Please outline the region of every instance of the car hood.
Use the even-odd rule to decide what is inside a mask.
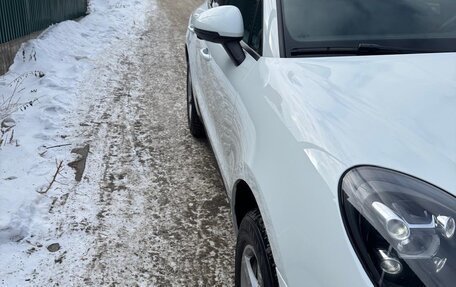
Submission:
[[[369,56],[285,59],[264,59],[268,68],[260,72],[265,85],[270,85],[274,93],[267,93],[266,99],[298,142],[307,156],[330,185],[337,186],[341,174],[349,168],[358,165],[375,165],[393,169],[415,176],[434,184],[456,195],[456,53]]]

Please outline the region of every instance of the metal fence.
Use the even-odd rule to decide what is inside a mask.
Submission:
[[[50,25],[56,23],[66,20],[76,18],[85,15],[87,11],[87,0],[0,0],[0,44],[5,43],[12,40],[46,28]]]

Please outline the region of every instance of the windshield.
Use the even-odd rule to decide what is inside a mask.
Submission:
[[[330,48],[357,48],[361,45],[376,45],[375,53],[382,51],[381,47],[388,47],[385,51],[398,53],[402,51],[413,52],[445,52],[456,51],[456,0],[281,0],[282,2],[285,48],[287,56],[299,56],[311,54],[308,50],[318,52],[322,54]],[[300,52],[307,49],[307,53]],[[347,50],[349,55],[351,50]]]

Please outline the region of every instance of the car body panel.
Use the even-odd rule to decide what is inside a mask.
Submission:
[[[344,282],[348,286],[366,286],[369,281],[351,248],[339,214],[338,197],[338,183],[341,176],[349,167],[365,164],[376,165],[397,170],[417,176],[455,194],[455,176],[456,127],[451,123],[456,123],[456,85],[455,54],[347,57],[300,59],[260,59],[261,67],[245,82],[254,83],[261,89],[252,90],[252,84],[240,91],[242,104],[246,111],[243,122],[252,121],[250,125],[255,126],[254,155],[244,155],[245,158],[254,158],[250,168],[257,182],[264,207],[262,213],[266,213],[270,227],[270,240],[275,242],[278,266],[290,286],[299,286],[299,280],[303,278],[313,286],[332,286],[337,282]],[[310,265],[309,257],[325,263],[325,268]],[[320,235],[307,238],[306,234],[309,230]],[[289,226],[298,223],[302,228]],[[300,218],[290,223],[290,218]],[[282,190],[286,190],[285,198]]]
[[[289,286],[300,286],[303,281],[311,286],[330,286],[332,282],[346,282],[351,286],[365,286],[369,282],[352,251],[340,218],[337,198],[305,152],[305,144],[296,140],[294,135],[268,100],[268,95],[277,93],[272,87],[268,73],[264,73],[267,59],[261,58],[256,69],[238,86],[240,96],[237,108],[242,116],[242,126],[254,127],[253,129],[241,128],[241,136],[244,140],[243,156],[245,162],[238,165],[245,167],[236,169],[241,172],[233,177],[246,178],[248,183],[255,182],[254,193],[266,226],[277,266]],[[325,264],[324,268],[313,264],[309,257]],[[259,90],[252,91],[252,83],[258,83]],[[308,236],[309,229],[314,234],[319,234],[322,236]],[[326,246],[324,252],[314,246]],[[331,277],[327,276],[327,271],[331,269]],[[345,263],[351,257],[350,264]],[[356,272],[361,276],[353,276]]]
[[[404,172],[436,185],[456,196],[456,182],[453,178],[456,174],[456,53],[437,53],[433,54],[396,55],[353,57],[338,57],[295,59],[268,59],[264,71],[270,71],[270,90],[277,90],[281,93],[269,93],[265,97],[281,120],[293,134],[297,141],[315,148],[306,148],[306,153],[330,186],[337,186],[341,173],[351,166],[366,164],[376,165]],[[338,195],[335,189],[334,196]]]
[[[354,166],[368,164],[397,170],[420,178],[456,195],[456,53],[311,58],[278,58],[277,16],[265,16],[276,13],[274,0],[265,0],[264,35],[264,56],[257,61],[248,54],[245,62],[236,68],[221,45],[198,40],[194,34],[188,31],[187,40],[191,67],[198,104],[233,207],[236,183],[242,179],[252,189],[264,221],[281,281],[281,286],[368,286],[372,285],[350,243],[341,218],[338,200],[338,186],[342,173]],[[205,47],[213,59],[204,62],[198,53]],[[204,4],[197,12],[208,8]]]

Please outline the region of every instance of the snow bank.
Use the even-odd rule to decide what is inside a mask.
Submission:
[[[71,138],[75,136],[70,134],[68,123],[77,120],[71,113],[78,106],[78,90],[85,73],[93,68],[95,59],[103,56],[103,50],[128,35],[132,28],[143,21],[144,1],[92,0],[90,4],[90,15],[78,21],[66,21],[48,28],[38,38],[23,44],[7,74],[0,77],[0,122],[3,122],[0,149],[0,253],[3,257],[0,261],[0,270],[5,270],[9,264],[9,260],[13,260],[15,250],[12,246],[50,229],[48,215],[53,193],[64,187],[61,183],[56,182],[48,192],[43,194],[56,171],[56,162],[63,161],[65,167],[61,177],[73,178],[73,172],[67,165],[71,147]]]

